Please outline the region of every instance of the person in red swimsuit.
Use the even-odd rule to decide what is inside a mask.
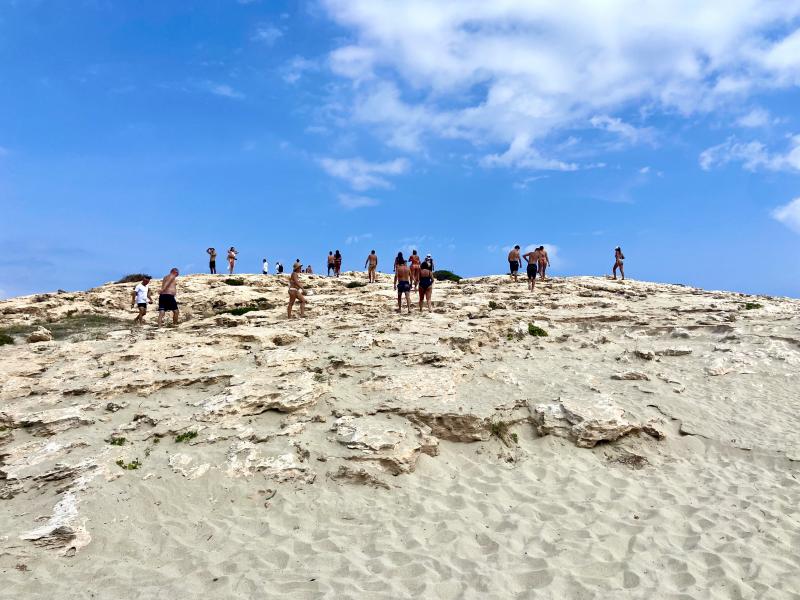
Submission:
[[[411,276],[413,286],[413,290],[417,290],[419,285],[420,277],[420,258],[416,250],[412,250],[412,254],[409,259]]]

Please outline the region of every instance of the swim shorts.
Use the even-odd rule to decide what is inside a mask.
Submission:
[[[178,311],[178,305],[174,295],[166,294],[159,294],[158,311]]]
[[[137,303],[137,307],[141,309],[143,309],[142,308],[146,310],[147,306],[147,303]]]
[[[533,263],[529,263],[527,266],[527,274],[529,278],[534,278],[537,274],[537,265]]]
[[[406,281],[399,281],[398,284],[397,288],[398,294],[399,295],[410,292],[411,286],[410,282]]]
[[[519,262],[517,261],[509,261],[510,269],[511,273],[517,273],[519,269]]]

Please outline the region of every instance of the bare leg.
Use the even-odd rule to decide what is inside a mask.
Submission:
[[[305,297],[301,294],[297,297],[300,303],[300,316],[303,317],[305,316],[306,301]]]
[[[432,287],[428,287],[425,293],[425,295],[427,303],[427,307],[429,312],[431,311],[431,303],[432,291]]]
[[[625,279],[624,270],[624,265],[622,264],[619,265],[621,275],[621,279],[623,280]]]
[[[400,292],[398,292],[397,301],[398,307],[397,312],[400,313],[402,308],[402,293]]]
[[[161,327],[163,324],[164,312],[166,311],[160,310],[159,309],[158,315],[158,319],[157,323],[158,327]]]
[[[612,269],[613,280],[614,279],[616,280],[617,276],[616,278],[617,263],[615,263]]]
[[[407,309],[409,315],[411,313],[410,296],[410,292],[406,292],[405,294]]]
[[[173,311],[172,310],[173,325],[177,326],[178,325],[179,317],[179,311],[177,310]]]

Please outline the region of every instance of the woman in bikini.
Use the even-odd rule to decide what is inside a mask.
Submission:
[[[396,272],[396,269],[399,264],[405,264],[405,260],[402,252],[398,252],[398,253],[395,259],[393,267],[393,272]]]
[[[624,256],[621,250],[619,246],[615,248],[615,263],[612,269],[613,279],[617,280],[616,273],[617,268],[619,268],[622,280],[626,279],[625,278],[624,273]]]
[[[433,288],[433,264],[426,259],[420,266],[418,276],[419,286],[418,284],[419,296],[419,310],[422,311],[424,300],[430,313],[431,309],[431,300]]]
[[[228,250],[227,256],[229,267],[229,274],[233,274],[234,270],[235,263],[237,259],[238,252],[234,247],[230,247],[229,252]]]
[[[295,264],[291,275],[290,275],[288,291],[289,295],[288,312],[288,318],[292,319],[292,308],[296,300],[300,303],[300,317],[304,317],[306,302],[303,288],[299,276],[301,269],[300,265]]]
[[[334,273],[336,277],[339,277],[342,263],[342,256],[339,250],[336,250],[334,257]]]
[[[413,250],[409,260],[412,280],[413,290],[417,290],[419,285],[420,277],[420,256],[418,255],[416,250]]]

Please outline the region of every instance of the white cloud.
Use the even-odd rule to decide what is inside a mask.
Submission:
[[[553,268],[557,268],[564,265],[559,253],[559,248],[557,245],[545,243],[541,243],[537,244],[526,245],[521,252],[523,255],[533,251],[540,246],[544,246],[546,252],[547,252],[551,267]]]
[[[800,233],[800,196],[785,205],[778,207],[771,212],[771,216],[778,221],[782,223],[797,233]]]
[[[254,41],[265,44],[269,46],[273,45],[279,38],[283,36],[283,31],[271,24],[262,24],[257,27],[251,39]]]
[[[790,148],[784,153],[771,153],[761,141],[739,142],[734,138],[729,138],[726,142],[706,149],[699,155],[699,162],[702,169],[709,170],[716,166],[722,166],[734,162],[740,162],[746,170],[753,171],[759,170],[780,171],[800,171],[800,135],[790,136]]]
[[[347,181],[354,190],[361,191],[373,188],[392,188],[391,184],[386,178],[387,176],[404,174],[408,169],[410,164],[404,157],[385,162],[369,162],[359,158],[342,159],[324,158],[319,161],[324,170],[330,175]]]
[[[722,0],[655,2],[643,9],[639,0],[575,0],[567,11],[562,3],[525,0],[488,1],[484,0],[321,0],[331,18],[352,34],[328,56],[330,69],[352,82],[352,98],[340,102],[353,120],[371,127],[389,145],[411,151],[420,149],[425,139],[463,139],[482,149],[484,165],[567,170],[578,168],[572,161],[549,155],[548,145],[554,138],[591,125],[615,133],[625,144],[652,143],[653,131],[622,120],[632,105],[648,106],[648,115],[701,113],[726,107],[732,111],[752,92],[800,83],[800,30],[796,29],[800,3],[781,0]]]
[[[282,77],[287,83],[294,84],[308,72],[317,70],[320,66],[316,61],[308,59],[298,55],[294,57],[285,64],[282,69]]]
[[[651,172],[651,168],[650,166],[646,166],[639,169],[639,173],[645,175]]]
[[[226,84],[222,84],[208,83],[207,87],[208,91],[215,95],[233,99],[243,99],[245,95]]]
[[[770,123],[770,114],[766,110],[759,108],[754,108],[749,112],[735,120],[738,126],[748,128],[760,128]]]
[[[352,235],[348,236],[345,241],[345,244],[349,245],[356,244],[363,241],[373,238],[373,233],[363,233],[365,234]]]
[[[349,210],[360,208],[376,206],[380,203],[378,200],[373,198],[359,195],[347,194],[339,194],[338,199],[341,206]]]

